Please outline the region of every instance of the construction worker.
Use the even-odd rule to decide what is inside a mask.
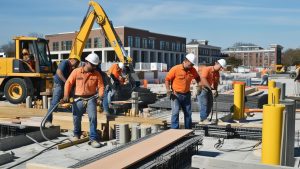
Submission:
[[[200,78],[196,70],[193,66],[194,65],[196,60],[196,56],[194,54],[190,53],[188,54],[187,54],[182,64],[179,64],[171,68],[167,75],[166,74],[165,83],[167,94],[170,97],[171,101],[172,114],[171,119],[171,128],[176,129],[180,128],[179,127],[179,112],[180,108],[182,108],[184,115],[184,120],[185,128],[187,129],[191,129],[192,125],[191,108],[191,98],[190,85],[192,80],[195,79],[198,84],[200,82]]]
[[[103,105],[104,113],[109,113],[109,105],[111,102],[112,98],[114,95],[116,91],[120,89],[121,85],[124,85],[125,81],[125,76],[124,78],[122,74],[124,67],[124,63],[120,62],[119,63],[113,64],[110,68],[107,73],[108,75],[111,79],[113,83],[109,86],[107,86],[105,90],[105,94],[103,102]]]
[[[261,79],[262,77],[261,85],[264,85],[265,81],[267,86],[268,84],[268,77],[269,71],[265,66],[261,72]]]
[[[202,89],[200,94],[198,97],[198,103],[200,107],[200,120],[205,122],[210,113],[212,109],[213,103],[213,97],[217,97],[218,95],[218,87],[220,76],[219,72],[221,69],[226,67],[226,61],[223,59],[221,59],[216,62],[215,62],[214,66],[209,66],[202,68],[200,78],[201,76],[201,89]]]
[[[300,83],[299,85],[300,81],[300,67],[297,68],[297,65],[295,65],[296,68],[295,73],[296,73],[294,81],[294,92],[295,96],[299,96],[300,94],[300,88],[299,90]]]
[[[31,59],[30,56],[28,49],[24,48],[22,51],[23,60],[28,64],[29,71],[31,72],[35,72],[34,67],[35,69],[35,64],[34,60]]]
[[[98,55],[94,53],[91,53],[85,58],[86,62],[83,67],[80,67],[72,71],[71,75],[70,75],[65,84],[65,90],[64,95],[63,102],[67,102],[69,101],[71,89],[74,87],[75,91],[74,101],[72,105],[73,120],[74,126],[74,136],[73,140],[78,140],[82,134],[81,127],[81,122],[83,113],[87,112],[89,120],[90,126],[90,130],[89,134],[90,140],[90,145],[95,148],[101,147],[101,145],[98,141],[97,126],[97,104],[101,104],[101,99],[103,98],[104,90],[104,86],[102,78],[100,74],[96,69],[100,61]],[[98,99],[95,97],[98,91]]]
[[[52,98],[51,104],[49,108],[48,107],[48,112],[52,110],[54,106],[58,104],[62,98],[63,97],[64,89],[64,85],[67,79],[71,73],[79,64],[80,60],[79,56],[71,56],[69,59],[65,60],[64,60],[59,64],[55,74],[54,77],[54,84]],[[51,113],[46,120],[45,125],[45,127],[49,127],[52,126],[52,122],[53,116]]]

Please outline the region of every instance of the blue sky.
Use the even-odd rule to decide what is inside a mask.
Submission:
[[[231,46],[236,42],[248,42],[256,44],[263,47],[267,47],[274,43],[282,45],[284,49],[291,48],[300,48],[300,0],[242,0],[238,1],[234,0],[100,0],[96,0],[104,9],[109,17],[113,22],[114,26],[126,26],[144,29],[154,32],[159,33],[186,37],[188,42],[191,39],[208,40],[211,45],[218,46],[225,48]],[[88,7],[88,0],[1,0],[0,7],[0,45],[7,43],[14,35],[27,35],[33,32],[45,35],[63,32],[67,32],[78,30],[84,16]]]

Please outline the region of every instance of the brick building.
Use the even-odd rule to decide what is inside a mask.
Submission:
[[[259,46],[252,44],[238,43],[231,47],[230,47],[222,51],[224,53],[242,60],[243,62],[243,66],[247,66],[252,67],[250,66],[256,67],[271,66],[271,64],[281,64],[282,52],[283,47],[281,45],[275,44],[271,44],[269,49],[265,49]]]
[[[138,62],[149,63],[167,63],[168,69],[176,64],[181,63],[184,58],[186,51],[186,38],[182,37],[175,36],[163,34],[155,33],[145,30],[134,28],[127,27],[121,26],[123,27],[116,27],[115,30],[121,41],[125,49],[132,58],[134,63]],[[113,62],[119,61],[113,49],[108,42],[104,37],[104,33],[101,28],[97,28],[92,30],[86,43],[85,48],[83,51],[82,58],[86,57],[89,53],[93,52],[99,55],[100,59],[102,63]],[[49,41],[49,45],[52,59],[55,60],[67,59],[75,39],[76,33],[74,32],[69,32],[65,33],[50,34],[45,36]]]
[[[204,64],[208,65],[212,64],[219,59],[224,58],[222,54],[221,53],[221,47],[220,47],[209,45],[207,40],[197,40],[193,39],[186,45],[187,51],[187,53],[194,53],[197,57],[195,66]]]

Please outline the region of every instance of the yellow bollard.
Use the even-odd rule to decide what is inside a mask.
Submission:
[[[285,105],[279,104],[272,104],[270,105],[268,104],[263,106],[263,122],[262,135],[262,139],[261,162],[264,164],[276,165],[280,165],[281,140],[282,134],[282,126],[283,110],[285,109]]]
[[[268,89],[276,87],[276,82],[273,80],[269,80],[268,83]]]
[[[274,97],[273,90],[274,89],[276,85],[275,81],[271,80],[269,81],[268,82],[268,104],[274,104],[273,101]]]
[[[274,90],[272,91],[273,95],[273,99],[274,103],[272,104],[279,104],[280,100],[281,89],[276,87],[272,89]]]
[[[244,104],[245,88],[245,84],[234,84],[234,112],[233,119],[238,120],[245,118],[244,115]]]

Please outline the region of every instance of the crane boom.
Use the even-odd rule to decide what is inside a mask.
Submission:
[[[131,58],[127,53],[124,48],[120,40],[102,7],[96,2],[92,0],[89,3],[89,8],[88,13],[84,20],[82,24],[79,32],[78,32],[71,50],[69,57],[78,57],[80,58],[91,30],[94,22],[96,21],[103,31],[105,36],[109,42],[112,47],[113,47],[116,54],[120,61],[124,63],[129,63],[131,62]],[[91,10],[89,9],[92,8]]]

